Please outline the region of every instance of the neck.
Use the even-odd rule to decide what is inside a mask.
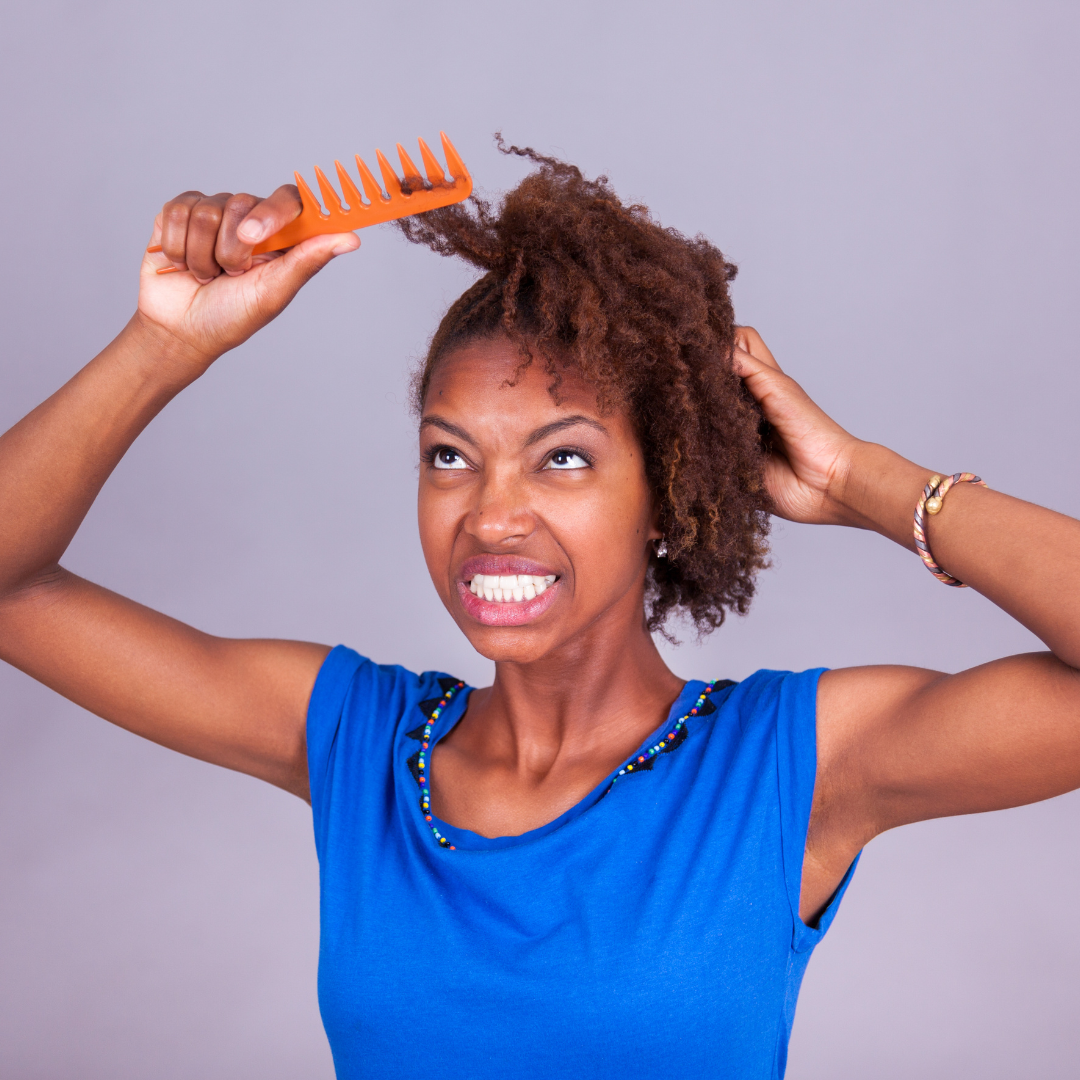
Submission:
[[[646,627],[640,604],[626,612],[614,611],[580,635],[542,658],[528,663],[498,662],[493,687],[476,693],[467,711],[471,737],[483,742],[488,753],[513,762],[520,771],[544,774],[558,762],[593,756],[601,746],[629,753],[654,729],[662,723],[684,684],[667,667]]]

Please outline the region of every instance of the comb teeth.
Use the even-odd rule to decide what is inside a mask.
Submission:
[[[427,177],[433,186],[438,186],[446,183],[445,175],[437,160],[421,137],[418,141]]]
[[[339,161],[335,160],[335,167],[344,198],[351,209],[364,205],[363,197],[344,168]]]
[[[403,189],[407,187],[410,194],[424,188],[424,182],[417,169],[402,145],[398,143],[396,147],[399,159],[401,163],[404,180]]]
[[[321,168],[315,167],[315,176],[322,198],[322,205],[299,173],[294,174],[302,205],[301,214],[286,227],[254,248],[255,254],[284,249],[317,235],[345,232],[423,212],[463,201],[471,194],[473,185],[470,174],[445,133],[439,132],[451,181],[422,138],[419,145],[427,180],[423,177],[401,144],[396,146],[404,178],[400,179],[381,151],[376,150],[376,157],[383,180],[382,186],[358,154],[355,158],[363,195],[340,162],[335,160],[335,168],[347,208]]]
[[[301,217],[313,215],[322,218],[328,216],[323,214],[319,203],[304,179],[298,172],[294,172],[294,176],[299,191],[302,207]]]
[[[331,213],[344,214],[342,203],[336,192],[321,169],[316,165],[315,171],[318,184],[323,197],[323,203]]]
[[[465,166],[449,139],[444,132],[440,132],[440,136],[443,149],[451,175],[455,176],[455,181],[460,176],[467,177],[471,189],[471,179]]]
[[[401,182],[380,149],[376,149],[376,156],[384,183],[383,187],[392,200],[395,196],[403,193]]]
[[[383,193],[380,185],[366,164],[358,155],[354,155],[365,193],[369,201],[373,203],[379,202],[386,203],[390,201]]]

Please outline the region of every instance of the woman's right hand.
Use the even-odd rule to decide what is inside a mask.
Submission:
[[[143,259],[138,311],[127,329],[56,393],[0,438],[0,657],[92,712],[156,742],[207,761],[243,771],[306,797],[308,787],[304,728],[307,703],[328,647],[300,642],[230,640],[205,634],[71,574],[59,562],[104,482],[138,435],[177,391],[199,376],[215,358],[244,340],[283,310],[302,285],[335,255],[360,245],[353,233],[313,238],[283,253],[252,257],[252,246],[263,238],[246,227],[258,223],[268,237],[297,216],[301,206],[295,188],[281,188],[265,201],[248,195],[206,197],[191,191],[166,204],[156,222],[151,242],[165,248]],[[172,265],[184,272],[159,275],[154,271]]]
[[[138,316],[170,334],[203,369],[229,349],[235,348],[282,311],[302,286],[335,256],[358,248],[361,241],[353,232],[313,237],[286,251],[252,256],[252,248],[300,215],[301,205],[296,186],[285,184],[265,199],[246,194],[207,196],[191,190],[167,202],[156,219],[150,246],[161,244],[161,253],[146,253],[141,269]],[[171,266],[180,272],[159,275],[156,271]]]

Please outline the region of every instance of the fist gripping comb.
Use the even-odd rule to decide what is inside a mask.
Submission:
[[[358,154],[355,159],[364,197],[339,161],[334,164],[348,210],[322,170],[316,165],[315,174],[326,208],[325,212],[301,175],[294,173],[302,204],[301,214],[279,231],[253,248],[253,255],[288,248],[316,235],[341,233],[417,214],[463,201],[471,194],[473,185],[470,174],[445,133],[439,132],[451,179],[449,180],[423,138],[418,140],[426,175],[424,180],[400,143],[396,146],[404,176],[400,180],[382,151],[375,151],[386,192]],[[176,272],[175,266],[158,269],[157,274]],[[148,252],[161,252],[161,245],[151,245]]]

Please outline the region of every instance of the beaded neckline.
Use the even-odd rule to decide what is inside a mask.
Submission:
[[[685,724],[690,718],[704,711],[709,696],[719,684],[717,679],[705,685],[694,706],[671,726],[669,732],[656,744],[633,758],[613,777],[607,790],[609,791],[619,778],[629,773],[652,767],[652,760],[657,754],[669,752],[681,744],[685,737]],[[715,707],[709,703],[708,713],[715,711]],[[723,685],[730,685],[730,680],[724,680]]]
[[[466,684],[459,680],[444,688],[444,693],[431,713],[421,733],[421,745],[416,764],[418,774],[417,778],[420,786],[420,806],[425,818],[436,840],[442,846],[456,851],[455,846],[444,836],[439,831],[435,825],[430,810],[430,792],[427,767],[427,753],[429,748],[431,734],[435,724],[449,702]]]
[[[424,726],[408,733],[410,737],[417,739],[421,742],[420,750],[410,758],[408,763],[420,789],[419,805],[425,820],[439,845],[450,850],[458,850],[438,829],[430,809],[431,801],[429,781],[429,750],[434,726],[450,702],[466,684],[461,680],[439,679],[443,695],[436,701],[421,702],[420,708],[428,715]],[[689,718],[716,712],[716,707],[708,698],[715,690],[733,685],[732,680],[714,680],[705,684],[692,707],[669,727],[666,734],[654,745],[637,753],[621,767],[598,798],[605,797],[619,779],[629,774],[651,770],[657,755],[671,752],[685,741],[687,734],[685,726]]]

